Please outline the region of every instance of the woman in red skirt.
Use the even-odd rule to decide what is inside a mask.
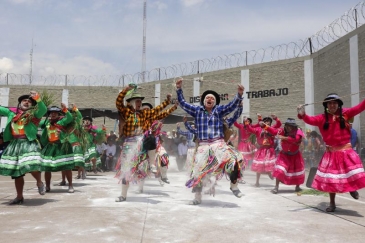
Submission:
[[[246,127],[252,124],[252,119],[250,118],[244,118],[244,122],[245,123],[241,124],[236,121],[234,122],[234,126],[238,128],[240,134],[237,149],[241,152],[243,157],[245,161],[246,166],[247,166],[249,161],[253,160],[255,149],[255,147],[251,142],[249,138],[253,134],[247,130]]]
[[[272,173],[275,163],[276,159],[276,155],[274,145],[275,145],[274,140],[275,137],[269,133],[264,129],[260,127],[254,128],[251,126],[247,126],[248,132],[256,134],[257,143],[259,147],[254,156],[253,162],[250,170],[256,172],[256,181],[255,186],[258,187],[260,186],[259,181],[261,174],[268,174],[272,180]],[[271,126],[272,121],[272,117],[264,117],[263,121],[267,126]]]
[[[318,169],[312,185],[313,188],[321,191],[328,192],[330,196],[330,204],[326,211],[329,212],[334,212],[336,208],[335,199],[336,193],[344,193],[349,192],[354,199],[358,199],[360,194],[356,191],[365,187],[365,175],[363,166],[361,160],[356,151],[352,149],[350,141],[351,134],[348,120],[365,110],[365,100],[351,108],[342,108],[343,102],[337,94],[333,93],[327,96],[323,103],[324,109],[324,113],[316,116],[310,116],[306,115],[303,104],[298,106],[298,117],[308,124],[318,127],[326,145],[326,150],[318,166]]]
[[[288,118],[285,124],[284,128],[275,129],[275,128],[265,125],[264,129],[266,129],[270,134],[275,135],[280,139],[282,149],[278,155],[274,168],[273,175],[276,179],[276,183],[275,187],[271,192],[275,194],[278,193],[279,183],[281,182],[287,185],[296,185],[295,190],[297,192],[301,190],[300,185],[304,183],[305,177],[305,172],[304,161],[301,153],[299,149],[302,139],[304,135],[297,125],[295,119]]]

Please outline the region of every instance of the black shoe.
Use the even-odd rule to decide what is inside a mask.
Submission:
[[[168,184],[170,184],[170,183],[167,178],[161,178],[162,181]]]
[[[19,199],[17,198],[13,199],[9,204],[10,205],[22,205],[24,200],[24,198]]]

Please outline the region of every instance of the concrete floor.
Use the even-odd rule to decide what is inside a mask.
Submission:
[[[294,187],[281,185],[279,194],[275,195],[269,193],[275,183],[266,176],[262,176],[260,188],[253,187],[256,175],[248,170],[245,174],[245,183],[239,186],[244,195],[242,198],[236,198],[229,189],[229,181],[224,178],[218,182],[215,196],[204,195],[202,204],[195,207],[187,204],[194,197],[190,189],[185,188],[184,184],[187,178],[186,172],[178,172],[175,163],[172,159],[168,174],[171,184],[160,186],[157,180],[151,178],[146,181],[143,194],[136,194],[137,185],[130,186],[127,202],[115,203],[115,198],[120,195],[121,186],[111,173],[90,174],[85,180],[74,180],[75,194],[67,194],[67,186],[52,186],[51,191],[44,196],[38,194],[34,179],[28,174],[25,179],[24,205],[9,206],[8,202],[15,197],[14,182],[8,177],[0,177],[0,242],[49,242],[123,242],[130,243],[197,242],[201,243],[210,242],[322,242],[365,242],[365,190],[360,190],[361,200],[353,200],[349,194],[342,194],[337,196],[337,209],[335,213],[324,212],[329,200],[328,196],[298,195],[294,192]],[[53,184],[57,184],[61,177],[60,173],[53,173]]]

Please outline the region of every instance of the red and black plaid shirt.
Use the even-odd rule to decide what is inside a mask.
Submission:
[[[153,115],[157,114],[165,108],[169,103],[167,99],[160,105],[150,110],[145,110],[135,111],[132,107],[124,105],[124,97],[126,96],[127,90],[123,89],[119,94],[116,100],[116,107],[121,114],[125,119],[125,123],[123,129],[123,133],[122,133],[125,137],[129,137],[143,134],[143,128],[147,120],[151,118]]]

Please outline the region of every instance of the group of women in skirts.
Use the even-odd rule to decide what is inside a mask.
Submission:
[[[62,180],[60,185],[66,185],[66,178],[68,182],[68,192],[73,194],[74,190],[72,180],[72,170],[78,168],[78,174],[77,178],[85,178],[85,169],[90,169],[91,166],[95,173],[96,173],[97,160],[95,145],[98,141],[102,141],[105,137],[105,127],[99,129],[92,125],[92,117],[83,117],[74,104],[70,112],[62,102],[61,107],[53,106],[48,109],[37,92],[32,91],[30,94],[23,95],[18,98],[18,106],[15,108],[0,107],[0,115],[8,118],[3,134],[3,141],[9,143],[1,156],[0,165],[0,174],[4,176],[10,176],[14,179],[17,196],[9,203],[12,205],[24,203],[23,191],[24,183],[24,175],[29,172],[36,180],[36,184],[40,195],[44,195],[51,190],[51,182],[52,172],[62,171]],[[41,171],[44,171],[45,185],[41,180]],[[46,119],[42,119],[45,115]]]
[[[304,136],[294,118],[288,118],[283,125],[276,116],[260,118],[257,124],[253,124],[251,118],[244,118],[243,123],[238,123],[237,119],[241,116],[244,87],[238,84],[237,94],[228,104],[220,105],[220,97],[215,91],[207,90],[201,95],[201,105],[194,105],[185,101],[182,88],[183,79],[178,79],[176,83],[177,102],[170,109],[165,109],[171,102],[171,95],[167,95],[166,99],[161,105],[154,107],[150,104],[142,102],[144,98],[138,93],[135,85],[130,85],[121,91],[116,100],[116,106],[120,115],[119,135],[121,139],[122,149],[117,165],[118,171],[116,175],[121,185],[121,194],[114,201],[119,202],[126,201],[130,182],[138,184],[138,192],[142,193],[145,178],[153,175],[163,184],[168,183],[167,172],[169,157],[162,145],[161,132],[162,120],[174,111],[179,106],[194,119],[194,126],[185,121],[185,127],[197,137],[197,145],[187,160],[190,176],[185,185],[193,190],[194,198],[189,204],[196,205],[202,203],[203,187],[207,187],[210,194],[215,194],[216,181],[224,177],[229,178],[232,194],[237,197],[243,196],[238,186],[242,178],[242,173],[248,161],[252,161],[251,170],[256,172],[256,187],[260,187],[259,180],[262,173],[277,181],[271,192],[275,194],[279,192],[279,184],[294,185],[296,191],[300,191],[305,179],[305,170],[304,161],[300,151],[300,145]],[[78,129],[80,117],[75,106],[70,113],[63,104],[56,112],[51,108],[48,112],[48,120],[40,122],[47,110],[37,93],[31,92],[30,96],[19,97],[19,105],[15,111],[0,106],[0,114],[8,117],[8,123],[4,132],[4,141],[11,141],[0,160],[0,174],[13,176],[18,195],[10,204],[18,204],[23,202],[22,189],[24,182],[22,175],[30,171],[36,180],[40,195],[44,193],[43,184],[40,178],[40,171],[55,172],[56,161],[60,161],[57,171],[64,170],[67,178],[71,178],[68,173],[76,166],[83,168],[85,161],[93,159],[80,144],[80,136],[74,136],[74,129]],[[351,147],[349,121],[365,109],[365,100],[351,108],[344,108],[342,99],[337,94],[331,93],[323,101],[324,113],[314,116],[307,115],[303,105],[297,106],[298,118],[310,125],[318,127],[326,146],[325,152],[319,164],[312,188],[329,193],[331,202],[325,211],[334,212],[336,208],[335,197],[337,193],[350,193],[355,200],[359,198],[358,190],[365,187],[365,172],[359,156]],[[225,128],[234,125],[239,129],[240,139],[237,149],[231,146],[225,137]],[[104,131],[92,128],[88,130],[84,125],[80,130],[90,135],[88,144],[94,144],[97,136]],[[40,139],[44,149],[40,150],[36,135],[38,126],[44,128]],[[282,150],[276,156],[274,139],[280,140]],[[252,143],[252,136],[256,136],[256,147]],[[227,118],[230,113],[234,114]]]

